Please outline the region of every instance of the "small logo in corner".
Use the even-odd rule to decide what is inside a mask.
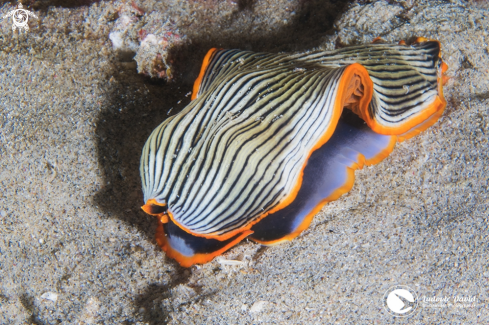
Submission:
[[[18,8],[11,11],[2,18],[6,18],[12,16],[13,23],[12,26],[12,30],[15,31],[18,27],[19,31],[23,29],[24,29],[24,33],[25,32],[29,30],[28,21],[28,17],[30,16],[36,18],[38,18],[35,14],[30,11],[23,9],[23,5],[19,2]]]
[[[418,298],[416,292],[410,288],[402,285],[398,285],[390,288],[384,295],[383,299],[383,303],[386,310],[392,315],[396,317],[406,317],[414,313],[418,305]]]

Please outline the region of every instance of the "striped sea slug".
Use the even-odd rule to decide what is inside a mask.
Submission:
[[[156,240],[169,257],[174,258],[183,266],[207,262],[247,237],[262,244],[271,245],[294,238],[308,227],[313,217],[326,202],[334,200],[350,190],[354,181],[354,170],[379,162],[391,153],[397,141],[403,141],[423,131],[436,122],[446,106],[442,91],[443,75],[447,68],[441,59],[439,42],[419,38],[412,44],[387,44],[380,42],[325,52],[310,52],[295,54],[252,53],[248,51],[211,49],[207,54],[195,84],[191,103],[178,114],[167,119],[153,131],[143,148],[140,169],[145,202],[144,211],[159,218]]]

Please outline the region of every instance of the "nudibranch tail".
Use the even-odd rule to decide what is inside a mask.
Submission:
[[[140,168],[145,203],[143,210],[159,218],[157,241],[167,254],[184,266],[207,262],[248,236],[254,240],[269,245],[294,238],[308,227],[313,217],[326,202],[334,200],[350,190],[354,181],[354,171],[362,166],[377,163],[389,155],[397,141],[403,141],[423,131],[436,122],[446,106],[442,88],[446,66],[441,60],[439,42],[418,38],[414,44],[386,44],[379,40],[374,43],[331,51],[290,54],[253,53],[248,51],[211,49],[206,56],[195,84],[191,102],[182,112],[169,118],[153,131],[143,149]]]

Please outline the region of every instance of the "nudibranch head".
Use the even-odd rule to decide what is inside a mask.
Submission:
[[[273,54],[234,50],[211,49],[206,56],[199,76],[194,85],[193,100],[184,110],[166,120],[152,132],[143,149],[140,168],[145,203],[143,210],[159,219],[157,241],[167,254],[184,266],[207,262],[247,237],[264,244],[273,244],[294,238],[309,225],[313,217],[327,201],[334,200],[352,188],[355,170],[366,164],[374,164],[385,158],[393,149],[395,143],[416,135],[437,121],[446,104],[442,93],[440,72],[443,68],[438,42],[421,40],[413,45],[376,43],[331,51],[300,54]]]

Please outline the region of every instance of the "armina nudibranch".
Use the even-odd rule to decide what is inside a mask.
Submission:
[[[311,52],[292,54],[253,53],[248,51],[211,49],[205,57],[200,74],[195,82],[191,103],[178,114],[167,119],[152,132],[143,149],[140,168],[145,203],[142,210],[159,218],[156,240],[169,257],[176,259],[181,265],[187,267],[197,263],[206,263],[246,238],[267,245],[293,239],[308,227],[313,217],[327,202],[335,200],[353,187],[355,170],[379,162],[389,155],[398,141],[403,141],[425,130],[437,121],[446,106],[442,86],[447,65],[440,59],[440,42],[419,38],[412,44],[387,44],[379,42],[324,52]]]

